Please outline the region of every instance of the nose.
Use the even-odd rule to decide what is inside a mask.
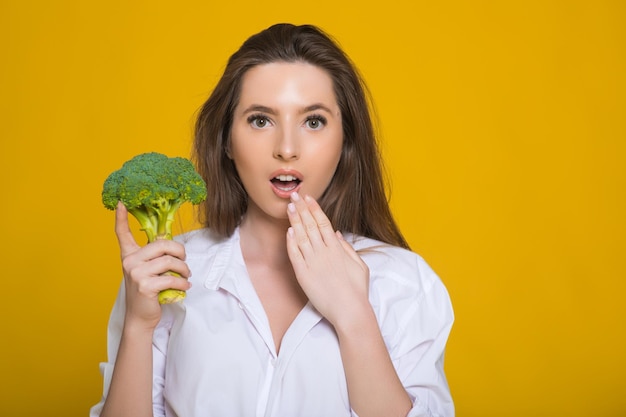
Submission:
[[[296,160],[299,158],[300,150],[297,130],[285,127],[278,130],[277,133],[276,142],[274,150],[274,157],[285,161],[292,160]]]

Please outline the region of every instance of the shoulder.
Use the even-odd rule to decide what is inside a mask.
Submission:
[[[410,287],[416,290],[427,291],[441,280],[426,261],[418,254],[412,251],[368,238],[355,236],[348,240],[353,243],[353,247],[357,250],[370,269],[370,279],[375,280],[382,279],[396,282],[397,285]]]
[[[352,240],[353,246],[359,253],[370,270],[370,301],[378,319],[384,339],[393,349],[393,355],[399,355],[406,345],[406,340],[422,341],[431,338],[452,325],[454,314],[449,294],[442,280],[420,255],[412,251],[366,238],[358,238]]]
[[[372,304],[380,306],[392,304],[396,307],[407,309],[423,308],[428,305],[436,310],[448,311],[450,307],[450,301],[448,292],[442,280],[426,261],[418,254],[412,251],[367,238],[351,236],[347,238],[353,245],[369,268],[370,274],[370,296]]]

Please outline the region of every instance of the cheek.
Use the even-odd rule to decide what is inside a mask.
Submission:
[[[317,157],[312,160],[316,161],[315,168],[319,173],[324,173],[320,179],[325,182],[326,187],[329,185],[333,178],[340,159],[341,158],[342,146],[332,143],[322,149],[320,149]]]
[[[262,151],[256,146],[254,141],[246,141],[236,137],[234,131],[230,143],[230,156],[240,176],[245,173],[241,171],[248,171],[254,169],[255,165],[258,165],[258,158]]]
[[[255,160],[244,154],[240,154],[233,150],[232,156],[233,155],[232,159],[236,170],[240,178],[245,181],[249,178],[256,177],[255,172],[257,165],[254,164]]]
[[[343,136],[339,134],[339,138],[332,141],[330,143],[326,150],[328,157],[329,161],[328,163],[332,170],[334,171],[340,160],[343,152]]]

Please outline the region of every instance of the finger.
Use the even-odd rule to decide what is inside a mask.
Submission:
[[[291,225],[290,230],[292,242],[297,245],[299,251],[302,251],[302,256],[310,256],[313,252],[313,248],[311,242],[303,224],[300,216],[294,203],[293,202],[288,204],[288,215]]]
[[[290,227],[287,232],[287,247],[288,255],[296,273],[298,269],[304,265],[305,261],[295,234],[295,231],[293,227]]]
[[[145,272],[152,276],[156,276],[174,272],[184,278],[187,278],[192,274],[187,264],[180,259],[169,255],[161,256],[145,264]]]
[[[173,275],[164,274],[164,275],[157,276],[144,279],[137,283],[138,292],[155,299],[161,291],[170,289],[186,291],[191,287],[191,283],[186,279]]]
[[[364,262],[360,256],[349,242],[346,241],[343,235],[340,231],[336,231],[335,234],[337,237],[341,245],[344,250],[352,259],[356,261],[360,264],[363,264]]]
[[[143,256],[146,260],[154,259],[168,255],[184,261],[186,258],[185,246],[181,243],[176,241],[165,239],[159,239],[146,245],[143,250],[144,251]]]
[[[334,242],[336,242],[338,236],[335,233],[331,222],[315,199],[307,195],[305,196],[305,200],[314,219],[317,224],[319,232],[324,240],[327,244]]]
[[[139,245],[136,242],[129,227],[128,218],[128,212],[123,203],[119,202],[116,208],[115,225],[115,231],[121,251],[122,257],[132,252],[137,249]]]
[[[292,202],[295,206],[304,231],[310,240],[312,245],[322,244],[324,243],[316,220],[313,216],[306,201],[301,198],[297,193],[292,193]],[[296,228],[296,233],[299,231]]]
[[[122,266],[124,271],[128,274],[139,276],[152,276],[159,275],[170,269],[176,271],[185,276],[190,276],[190,272],[187,265],[184,261],[186,257],[185,246],[181,243],[176,241],[164,240],[158,240],[141,247],[136,245],[136,249],[122,255]]]
[[[179,277],[171,275],[163,275],[158,279],[162,280],[163,284],[165,288],[163,289],[170,289],[186,291],[190,289],[192,285],[192,283],[183,277]]]

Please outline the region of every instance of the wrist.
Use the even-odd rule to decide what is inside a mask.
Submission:
[[[127,317],[124,322],[123,330],[123,334],[127,335],[131,335],[135,337],[148,337],[152,338],[154,331],[156,326],[146,322],[139,320],[131,319]]]
[[[368,337],[372,331],[378,332],[379,330],[377,319],[373,309],[368,300],[360,304],[352,305],[350,309],[345,310],[341,316],[334,321],[333,325],[341,340],[342,337],[357,338]]]

